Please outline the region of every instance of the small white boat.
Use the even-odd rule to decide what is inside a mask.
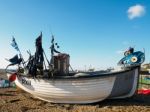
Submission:
[[[58,77],[50,79],[45,79],[37,78],[35,79],[26,77],[15,73],[13,74],[8,73],[8,76],[14,77],[16,76],[16,77],[15,82],[17,86],[29,93],[42,100],[49,101],[47,102],[64,103],[80,103],[78,104],[85,103],[91,103],[101,101],[108,98],[125,98],[133,96],[136,91],[138,82],[139,72],[139,68],[141,67],[135,67],[129,69],[111,73],[98,73],[98,72],[94,75],[93,76],[94,72],[86,73],[79,73],[82,75],[74,76],[68,76]],[[15,76],[11,76],[14,75],[16,75]]]
[[[17,56],[9,60],[14,63],[8,66],[17,64],[19,67],[17,71],[17,72],[10,71],[6,69],[6,70],[8,77],[11,81],[15,81],[16,85],[27,92],[42,100],[50,102],[59,103],[74,103],[78,104],[89,103],[97,102],[106,99],[125,98],[133,96],[137,89],[138,84],[140,67],[141,63],[143,63],[145,58],[145,54],[141,52],[131,53],[118,63],[125,66],[121,69],[117,71],[111,71],[103,72],[99,71],[91,72],[77,72],[69,73],[69,55],[63,54],[59,52],[54,49],[54,38],[52,38],[52,43],[51,50],[52,56],[51,60],[51,64],[49,64],[49,69],[45,69],[45,71],[40,65],[40,67],[37,65],[43,63],[43,51],[39,51],[42,49],[41,40],[41,34],[40,37],[36,41],[37,45],[41,45],[40,46],[36,46],[36,51],[35,56],[30,56],[27,66],[24,65],[23,70],[22,72],[20,69],[20,65],[22,60],[22,56],[19,60]],[[16,48],[19,52],[19,49],[15,41],[15,39],[13,39],[15,50]],[[54,56],[54,52],[56,52],[60,54]],[[37,77],[37,73],[41,76],[42,77]],[[27,68],[28,72],[25,72]],[[40,40],[39,44],[37,41],[39,41]],[[134,60],[132,59],[134,56]]]

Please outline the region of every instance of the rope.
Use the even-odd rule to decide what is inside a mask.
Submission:
[[[69,65],[69,66],[73,72],[74,72],[74,71],[70,64]]]
[[[43,51],[44,55],[47,61],[48,65],[50,65],[50,62],[48,60],[44,50]]]

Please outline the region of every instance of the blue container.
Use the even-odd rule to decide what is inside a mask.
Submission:
[[[10,85],[10,84],[9,80],[0,80],[0,87],[3,88],[11,86]]]

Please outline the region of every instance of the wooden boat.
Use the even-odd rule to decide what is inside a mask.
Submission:
[[[73,76],[69,76],[57,77],[51,79],[47,79],[35,78],[37,79],[30,78],[14,73],[8,73],[9,79],[11,75],[15,80],[16,85],[24,90],[29,93],[42,100],[49,101],[47,102],[64,103],[80,103],[78,104],[87,103],[91,103],[101,101],[108,98],[125,98],[133,96],[136,91],[138,82],[139,75],[139,71],[140,67],[138,66],[132,68],[115,72],[103,73],[96,72],[82,73],[77,73],[77,74]]]
[[[15,81],[16,85],[24,90],[29,93],[42,100],[50,102],[59,103],[78,103],[76,104],[91,103],[101,101],[105,99],[125,98],[133,96],[137,89],[139,77],[140,66],[143,62],[145,58],[145,54],[139,51],[140,55],[140,57],[138,53],[133,53],[134,59],[136,56],[136,61],[134,60],[129,60],[132,61],[132,65],[130,66],[131,63],[129,63],[125,61],[130,58],[123,58],[123,62],[127,63],[123,63],[119,60],[119,64],[126,65],[128,64],[128,66],[124,66],[122,69],[118,70],[101,72],[102,71],[84,72],[74,72],[70,73],[69,70],[69,55],[63,54],[57,51],[58,55],[53,55],[51,61],[52,61],[52,66],[50,65],[49,69],[41,70],[42,69],[37,69],[38,66],[31,63],[34,62],[34,58],[30,56],[28,64],[22,68],[21,66],[20,68],[21,61],[22,59],[18,59],[16,55],[14,59],[9,60],[14,63],[9,65],[13,65],[17,64],[19,66],[16,72],[12,71],[11,71],[6,68],[6,70],[8,77],[10,81]],[[53,54],[54,48],[54,38],[52,38],[52,44],[51,48],[52,50],[52,54]],[[17,47],[17,51],[18,49],[16,42],[15,43],[15,50]],[[40,75],[40,77],[36,76],[37,71]],[[132,59],[132,53],[128,56]],[[34,65],[36,67],[36,71],[32,72],[30,71],[35,70]],[[30,68],[34,68],[34,69],[30,69]],[[26,69],[28,70],[26,73]],[[36,75],[32,75],[32,73],[34,74]]]

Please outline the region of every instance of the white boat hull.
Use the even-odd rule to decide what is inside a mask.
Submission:
[[[34,79],[21,76],[17,76],[16,80],[15,81],[16,85],[24,90],[29,93],[42,100],[49,101],[47,102],[64,103],[80,103],[78,104],[87,103],[91,103],[101,101],[108,98],[124,98],[132,96],[135,92],[137,87],[139,71],[139,68],[136,68],[131,71],[129,71],[123,74],[119,73],[115,73],[114,75],[107,75],[92,77],[87,77],[63,79],[59,78],[61,79]],[[124,88],[128,88],[126,89],[121,89],[120,85],[119,85],[116,83],[122,83],[122,82],[122,81],[119,82],[119,77],[122,77],[122,79],[120,80],[125,80],[123,77],[127,77],[126,76],[127,73],[129,77],[131,74],[133,77],[133,79],[130,85],[130,87],[121,87]],[[125,84],[122,86],[126,86]],[[123,82],[124,84],[125,83],[127,82]]]

